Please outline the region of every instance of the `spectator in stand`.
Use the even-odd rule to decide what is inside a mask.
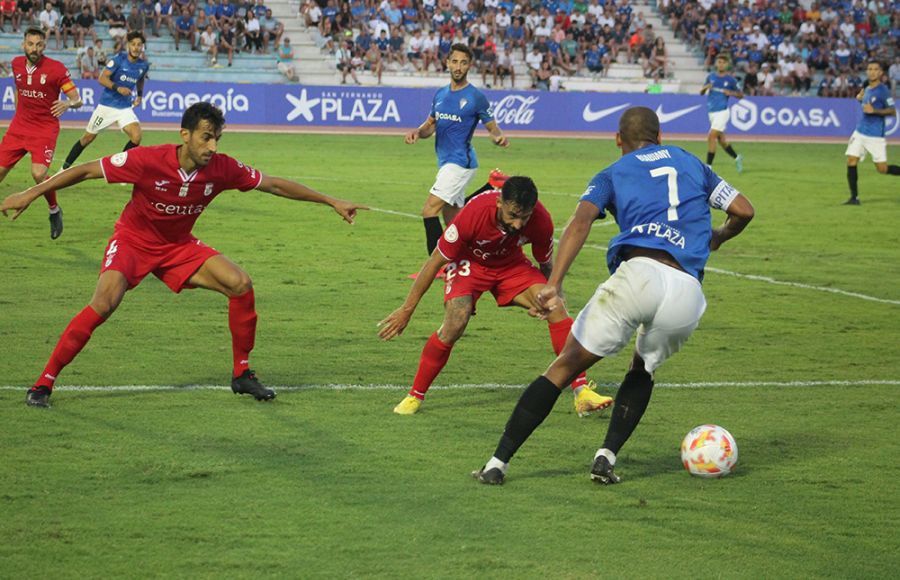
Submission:
[[[48,38],[52,35],[56,37],[56,49],[60,50],[61,37],[59,23],[60,25],[60,16],[51,3],[47,2],[43,11],[41,11],[38,18],[42,29]]]
[[[69,37],[71,37],[74,45],[77,49],[77,39],[78,37],[76,27],[77,27],[76,16],[73,11],[73,6],[70,5],[62,16],[59,22],[59,29],[62,35],[63,49],[67,49]]]
[[[800,55],[794,55],[794,65],[792,73],[793,83],[793,92],[801,96],[805,96],[810,90],[812,80],[809,67]]]
[[[236,37],[236,41],[238,40],[237,33],[238,32],[236,23],[237,19],[237,10],[231,0],[222,0],[222,1],[217,8],[216,15],[217,24],[220,28],[227,24],[233,27]],[[235,44],[235,50],[237,51],[240,44]]]
[[[382,62],[391,62],[390,53],[390,39],[386,30],[381,29],[379,36],[374,42],[381,54]]]
[[[530,53],[526,55],[525,59],[532,82],[532,88],[537,88],[536,84],[537,84],[538,73],[541,69],[541,66],[544,61],[544,56],[540,51],[538,45],[534,44]]]
[[[170,34],[174,35],[173,16],[174,7],[173,4],[173,0],[158,0],[154,7],[155,14],[154,18],[156,30],[159,31],[164,23]]]
[[[515,55],[513,46],[508,43],[504,45],[498,45],[497,58],[493,73],[493,88],[503,87],[505,77],[510,76],[510,88],[515,88]],[[499,84],[497,84],[499,78]]]
[[[126,20],[126,25],[128,32],[134,31],[141,32],[143,35],[146,23],[144,15],[140,8],[139,4],[134,0],[132,0],[129,14]]]
[[[220,9],[219,0],[207,0],[205,7],[199,11],[196,22],[198,29],[201,29],[205,30],[207,25],[212,25],[214,29],[219,29],[219,24],[217,20],[217,15]]]
[[[763,62],[759,72],[757,75],[757,94],[760,96],[774,96],[775,78],[771,71],[771,68],[768,62]]]
[[[538,90],[549,91],[550,89],[550,79],[553,75],[553,69],[551,69],[550,64],[547,60],[543,60],[535,76],[535,86]]]
[[[405,40],[403,34],[402,29],[400,26],[393,28],[390,39],[390,46],[389,53],[392,61],[397,63],[401,67],[405,67],[407,62],[406,59]]]
[[[213,66],[217,65],[218,45],[218,40],[217,35],[212,24],[208,24],[204,30],[200,35],[199,43],[201,51],[206,55],[207,65],[209,66]]]
[[[79,49],[76,59],[76,63],[82,79],[97,79],[99,76],[99,69],[93,46],[87,46],[89,47]]]
[[[898,95],[898,86],[900,86],[900,55],[896,55],[894,59],[893,64],[889,67],[888,78],[891,88],[892,98],[896,99]]]
[[[380,85],[381,83],[383,67],[383,62],[380,51],[376,45],[372,44],[363,56],[364,66],[365,70],[371,71],[376,77],[377,84]]]
[[[82,12],[76,18],[76,46],[82,47],[86,47],[85,38],[86,34],[91,37],[91,44],[96,43],[97,37],[94,27],[95,18],[91,13],[89,5],[85,4],[82,8]]]
[[[424,39],[422,36],[421,30],[415,30],[409,41],[406,54],[408,62],[414,66],[416,71],[423,71],[423,58],[422,51],[424,43]]]
[[[262,34],[260,22],[253,11],[248,11],[245,18],[246,32],[246,48],[248,52],[254,51],[258,54],[263,53]]]
[[[361,84],[356,74],[353,59],[353,53],[351,45],[349,41],[344,41],[335,52],[335,65],[337,70],[341,72],[341,84],[346,84],[346,79],[349,74],[357,85]]]
[[[19,33],[19,23],[21,16],[20,10],[18,9],[16,0],[0,0],[0,30],[1,32],[6,21],[11,22],[11,29],[13,33]]]
[[[422,48],[423,66],[423,71],[426,73],[433,62],[436,73],[442,70],[438,53],[439,47],[439,40],[436,36],[434,31],[432,29],[424,39]]]
[[[836,97],[836,80],[834,76],[834,70],[828,69],[825,74],[825,75],[819,83],[817,93],[818,97]]]
[[[231,67],[233,63],[233,57],[237,46],[236,42],[235,33],[232,26],[226,22],[222,22],[219,35],[218,52],[227,54],[228,60],[228,67]]]
[[[179,50],[180,39],[184,38],[188,40],[191,46],[192,51],[197,50],[195,35],[196,31],[196,27],[194,19],[191,15],[189,9],[185,7],[181,11],[181,15],[176,19],[175,26],[175,31],[174,38],[176,51]]]
[[[284,25],[277,19],[273,15],[272,10],[267,8],[260,22],[263,33],[263,51],[267,54],[270,41],[275,48],[281,45],[281,37],[284,31]]]
[[[145,27],[149,26],[153,37],[159,37],[159,32],[155,9],[154,0],[143,0],[139,7],[141,13],[143,18]]]
[[[656,38],[650,50],[648,61],[648,67],[649,73],[644,76],[655,77],[658,70],[661,74],[661,78],[668,78],[668,55],[664,39],[661,36]]]
[[[16,16],[17,14],[19,24],[27,26],[35,21],[37,10],[40,5],[34,0],[19,0],[16,5]]]
[[[276,47],[276,58],[278,70],[291,82],[299,81],[294,64],[295,55],[292,47],[290,43],[290,38],[285,37],[282,44]]]
[[[308,28],[318,28],[322,17],[322,12],[321,8],[315,0],[308,0],[302,4],[300,8],[300,14]]]
[[[743,85],[743,93],[747,96],[756,96],[759,94],[758,87],[758,70],[755,62],[750,62],[747,67]]]

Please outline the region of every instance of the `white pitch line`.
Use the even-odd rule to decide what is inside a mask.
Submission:
[[[885,304],[900,305],[900,300],[880,298],[837,288],[817,286],[803,283],[779,280],[768,276],[745,274],[713,267],[706,267],[706,271],[738,278],[778,285],[829,293]],[[372,207],[371,210],[384,213],[418,219],[422,216]],[[585,244],[584,247],[605,252],[609,247],[595,244]],[[615,223],[611,220],[592,227],[601,227],[615,225]],[[556,228],[557,232],[561,228]],[[553,240],[558,243],[558,239]]]
[[[776,387],[785,388],[835,386],[855,387],[884,385],[891,386],[900,386],[900,380],[888,379],[875,379],[854,381],[838,380],[800,381],[770,381],[748,382],[724,381],[673,383],[655,383],[656,388],[690,389],[695,388],[733,388]],[[181,386],[159,385],[122,385],[108,386],[86,385],[66,385],[56,387],[54,391],[115,392],[182,391],[189,390],[201,390],[228,391],[231,387],[220,385],[189,385]],[[361,391],[386,390],[408,390],[409,384],[310,384],[288,386],[268,385],[272,388],[283,391],[322,390],[357,390]],[[482,384],[432,385],[431,390],[499,390],[506,389],[519,390],[525,388],[525,384],[511,384],[486,383]],[[3,385],[0,391],[18,391],[28,387]],[[598,383],[603,387],[616,387],[619,383]]]

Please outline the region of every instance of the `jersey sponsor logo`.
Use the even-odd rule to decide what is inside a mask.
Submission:
[[[664,239],[670,243],[682,249],[685,249],[685,241],[683,235],[676,229],[666,224],[657,222],[637,225],[631,228],[630,233],[637,233]]]
[[[660,124],[663,124],[672,121],[690,113],[700,108],[703,105],[698,105],[668,113],[664,113],[662,105],[659,105],[656,110],[656,113],[659,119]]]
[[[437,120],[447,120],[457,122],[462,122],[462,118],[456,114],[448,113],[436,112],[435,116]]]
[[[150,202],[150,206],[159,213],[167,215],[196,215],[202,213],[206,206],[202,204],[181,205],[173,204],[167,204],[163,202]]]
[[[630,103],[628,103],[595,111],[591,110],[590,102],[584,106],[582,116],[584,121],[589,123],[599,120],[624,109],[630,106]]]
[[[23,89],[19,91],[19,94],[25,97],[31,98],[42,99],[46,98],[47,94],[42,91],[35,90],[29,89]]]
[[[737,129],[743,131],[749,131],[759,123],[770,127],[774,126],[785,127],[841,127],[841,122],[835,110],[830,108],[810,107],[784,106],[777,108],[769,106],[761,108],[755,103],[747,99],[743,99],[731,106],[731,123]]]
[[[455,224],[451,224],[444,232],[444,237],[447,242],[451,243],[455,243],[459,239],[459,235],[458,230]]]
[[[127,161],[128,153],[123,151],[113,155],[110,158],[110,162],[113,166],[120,167],[124,166]]]
[[[532,107],[538,102],[539,97],[530,96],[526,97],[517,95],[506,95],[499,101],[492,103],[491,107],[495,121],[499,124],[504,125],[531,125],[534,119],[535,110]]]

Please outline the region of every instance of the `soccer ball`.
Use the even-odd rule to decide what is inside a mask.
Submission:
[[[681,459],[686,470],[695,476],[706,478],[716,478],[729,474],[733,469],[738,459],[738,449],[735,441],[731,434],[725,429],[716,425],[707,424],[696,427],[685,436],[681,445]]]

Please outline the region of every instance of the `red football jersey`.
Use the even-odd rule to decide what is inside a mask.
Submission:
[[[56,136],[59,132],[59,119],[50,112],[54,102],[59,99],[60,92],[64,93],[75,88],[69,72],[63,63],[45,56],[40,59],[36,65],[32,66],[25,56],[17,56],[12,61],[12,70],[15,81],[17,94],[17,103],[16,112],[9,128],[10,132],[22,135],[44,137],[51,135]]]
[[[502,267],[526,259],[522,250],[523,245],[531,243],[533,256],[539,264],[547,263],[552,259],[553,247],[553,223],[550,214],[540,202],[537,203],[531,217],[522,230],[512,235],[507,234],[497,226],[497,200],[501,195],[500,191],[490,191],[477,196],[464,206],[444,233],[438,244],[438,249],[442,255],[451,261],[467,259],[489,267]]]
[[[147,147],[138,147],[103,158],[100,165],[108,183],[133,183],[132,196],[116,224],[116,229],[125,229],[133,235],[148,242],[179,243],[190,238],[193,225],[212,200],[222,191],[232,189],[247,191],[258,187],[262,179],[261,173],[226,155],[214,154],[206,166],[187,174],[179,165],[176,145],[169,144]]]

